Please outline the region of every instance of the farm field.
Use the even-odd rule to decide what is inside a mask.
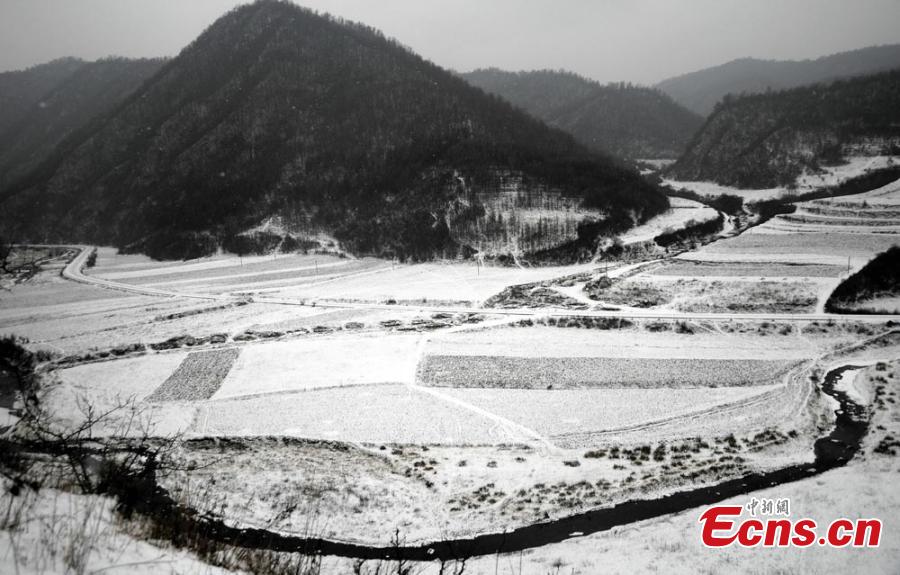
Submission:
[[[513,555],[479,559],[466,565],[472,572],[481,575],[493,574],[496,564],[512,563],[524,572],[545,572],[561,561],[568,572],[585,575],[592,572],[592,566],[602,564],[612,573],[631,573],[637,571],[652,571],[658,564],[665,563],[670,573],[724,572],[749,562],[760,572],[844,572],[862,569],[870,573],[892,573],[897,570],[900,545],[895,539],[884,538],[877,553],[867,549],[817,547],[805,550],[764,548],[747,549],[736,546],[720,549],[721,553],[705,553],[697,531],[698,520],[704,509],[697,509],[641,522],[628,527],[579,538]],[[895,436],[899,432],[897,402],[885,402],[875,408],[874,431],[865,438],[862,456],[854,458],[847,466],[820,476],[770,488],[751,494],[758,499],[789,498],[792,516],[814,517],[821,525],[843,517],[877,517],[882,518],[884,531],[900,529],[897,515],[884,512],[900,505],[900,493],[893,487],[900,467],[896,454],[878,449],[886,436]],[[862,398],[871,398],[878,383],[875,378],[886,377],[895,386],[900,366],[895,358],[887,372],[879,372],[871,367],[853,378],[853,385],[864,391]],[[749,496],[726,499],[721,504],[743,506],[751,500]],[[883,357],[897,356],[897,349]],[[895,387],[890,396],[896,397]]]
[[[370,258],[357,260],[327,255],[281,255],[276,258],[259,256],[242,258],[219,256],[178,264],[167,262],[154,262],[142,256],[114,256],[111,249],[101,249],[97,265],[87,272],[98,278],[180,292],[208,294],[264,295],[270,297],[356,302],[385,302],[390,301],[420,303],[430,302],[475,305],[511,284],[535,282],[592,269],[590,264],[579,266],[526,268],[483,265],[472,262],[454,262],[411,264],[401,264]]]
[[[129,294],[125,292],[72,283],[56,277],[27,288],[17,286],[2,296],[3,305],[0,309],[0,333],[10,333],[29,338],[34,344],[65,355],[135,343],[148,344],[179,336],[208,336],[219,333],[239,333],[255,325],[288,321],[324,313],[329,310],[304,307],[289,307],[267,304],[250,304],[203,302],[186,298],[165,298]],[[65,303],[53,303],[58,299]]]
[[[687,416],[734,403],[744,403],[755,397],[765,396],[779,387],[770,385],[750,387],[721,387],[714,390],[708,387],[682,388],[661,387],[653,388],[636,388],[559,390],[454,388],[440,391],[441,393],[497,415],[533,430],[553,443],[557,437],[573,434],[600,434]],[[685,435],[691,436],[692,432],[685,430]]]
[[[900,0],[808,2],[622,2],[446,2],[331,0],[114,1],[0,2],[0,295],[0,575],[900,575],[900,26]]]
[[[217,392],[223,381],[227,376],[240,352],[238,348],[225,348],[213,350],[189,353],[175,371],[147,398],[147,402],[190,401],[208,399]]]
[[[735,195],[743,198],[745,202],[754,202],[784,197],[811,191],[824,187],[835,186],[871,171],[886,168],[896,164],[897,156],[853,156],[846,159],[847,163],[837,166],[827,166],[819,173],[805,173],[798,178],[793,188],[779,187],[760,189],[744,189],[721,185],[713,182],[681,181],[664,178],[663,184],[677,190],[686,189],[702,195],[716,196],[723,195]]]
[[[888,234],[789,232],[766,225],[734,238],[722,239],[672,259],[612,267],[611,285],[589,298],[583,287],[600,277],[600,263],[543,268],[503,268],[456,262],[407,265],[330,256],[216,257],[174,265],[102,251],[89,275],[186,294],[160,297],[73,283],[52,274],[40,274],[31,285],[2,294],[1,326],[29,338],[29,346],[50,351],[58,362],[46,400],[64,429],[84,421],[86,405],[116,410],[94,430],[98,436],[180,436],[177,458],[188,466],[163,480],[176,498],[220,514],[231,523],[385,545],[396,529],[410,542],[507,529],[637,498],[645,498],[812,460],[812,443],[834,424],[833,405],[815,390],[814,376],[830,365],[822,355],[890,329],[886,324],[787,319],[745,322],[690,318],[655,320],[632,315],[627,321],[563,317],[540,302],[523,314],[506,317],[465,311],[513,285],[538,282],[586,307],[651,305],[653,310],[694,312],[813,313],[846,273],[845,253],[834,249],[839,242],[863,261]],[[893,195],[881,193],[861,202],[846,196],[840,206],[817,203],[813,210],[856,210],[855,220],[877,219],[890,207],[871,208],[871,201],[893,202]],[[213,300],[195,300],[191,294],[224,296]],[[197,481],[209,492],[198,495]]]
[[[704,261],[733,261],[755,262],[766,261],[770,259],[778,263],[841,265],[846,266],[849,258],[853,266],[859,266],[877,253],[883,251],[898,241],[898,237],[887,234],[842,234],[839,229],[826,233],[819,232],[805,233],[768,233],[762,230],[746,232],[740,236],[705,246],[696,252],[680,255],[681,259]]]
[[[274,290],[265,295],[298,298],[318,298],[335,301],[366,302],[383,302],[391,300],[401,303],[442,303],[476,305],[502,290],[508,285],[535,282],[575,273],[592,270],[595,266],[589,263],[577,266],[524,268],[491,266],[481,266],[474,263],[425,263],[409,265],[399,265],[387,270],[367,276],[348,277],[317,285],[290,287]]]
[[[53,412],[58,424],[64,428],[76,427],[86,421],[88,407],[99,413],[110,413],[93,430],[98,436],[109,435],[135,436],[147,432],[153,435],[168,436],[184,432],[191,426],[197,407],[188,403],[166,404],[153,403],[148,400],[153,392],[166,382],[188,356],[186,352],[151,355],[85,364],[57,371],[58,384],[49,389],[44,400]]]
[[[451,404],[402,384],[384,384],[318,389],[282,395],[276,398],[262,396],[212,401],[203,405],[191,433],[200,436],[281,436],[373,444],[428,444],[472,445],[522,442],[528,438],[473,411]]]
[[[697,313],[708,312],[761,313],[801,313],[816,311],[819,300],[823,301],[838,282],[830,279],[795,278],[775,281],[768,279],[744,279],[729,277],[697,277],[682,278],[670,276],[650,276],[638,275],[614,284],[608,288],[592,290],[589,297],[605,304],[651,309],[668,310]]]
[[[419,380],[422,384],[439,387],[520,389],[543,390],[569,389],[686,388],[742,387],[768,384],[779,379],[795,364],[791,361],[763,360],[721,360],[628,358],[584,357],[535,358],[476,355],[428,355],[420,365]]]
[[[686,259],[672,260],[661,266],[648,271],[644,276],[673,276],[683,278],[785,278],[836,278],[846,273],[846,266],[814,264],[770,263],[758,262],[709,262]]]
[[[900,242],[900,230],[895,210],[891,207],[900,204],[900,180],[881,188],[861,194],[824,199],[800,203],[795,214],[781,215],[736,237],[710,244],[695,252],[678,256],[683,259],[713,262],[767,262],[848,266],[853,270],[859,269],[875,255]],[[811,215],[819,219],[809,221]],[[846,225],[848,216],[852,225]]]
[[[681,334],[664,331],[657,332],[639,329],[595,330],[537,326],[529,328],[500,328],[448,334],[435,333],[430,339],[425,349],[425,354],[479,356],[571,358],[590,357],[641,359],[751,360],[758,359],[793,361],[812,358],[822,353],[823,346],[830,346],[830,340],[817,338],[797,337],[793,330],[789,336],[776,334],[762,337],[755,331],[751,334],[724,333],[711,326],[698,328],[695,333]]]
[[[259,345],[246,346],[218,391],[212,396],[215,400],[266,394],[306,391],[318,388],[409,381],[414,368],[418,336],[386,334],[349,335],[325,336]]]

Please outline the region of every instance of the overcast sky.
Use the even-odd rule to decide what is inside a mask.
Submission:
[[[565,68],[603,82],[626,81],[649,84],[676,75],[746,56],[770,59],[803,59],[866,46],[900,42],[900,0],[377,0],[307,0],[297,3],[377,27],[438,64],[459,71],[491,66],[514,70]],[[0,0],[0,70],[19,69],[66,55],[92,59],[105,56],[173,56],[225,11],[242,2],[238,0]]]

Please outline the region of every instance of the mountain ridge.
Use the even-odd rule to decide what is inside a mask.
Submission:
[[[110,243],[168,258],[206,253],[274,215],[308,236],[329,233],[351,252],[420,259],[480,249],[463,244],[450,231],[485,216],[482,198],[505,191],[527,206],[542,206],[548,196],[569,198],[595,212],[611,233],[652,216],[668,205],[659,191],[615,160],[583,149],[569,136],[472,87],[369,27],[323,16],[287,3],[268,0],[236,8],[218,20],[112,112],[63,142],[54,156],[7,190],[1,200],[19,216],[1,223],[19,237],[41,240],[64,239]]]
[[[488,67],[461,74],[466,80],[488,92],[495,93],[536,117],[571,134],[582,144],[596,150],[631,159],[644,158],[675,158],[680,154],[693,134],[702,125],[703,119],[678,104],[667,95],[656,89],[622,83],[604,85],[579,75],[562,70],[543,70],[510,72]]]
[[[826,83],[839,79],[876,73],[900,67],[900,43],[872,46],[804,60],[766,60],[747,57],[737,59],[718,65],[671,77],[657,83],[655,87],[665,92],[682,105],[703,116],[708,116],[719,101],[727,94],[738,95],[764,92],[768,89],[780,90],[820,83]]]
[[[165,59],[132,59],[111,57],[91,62],[77,61],[81,64],[40,96],[19,111],[15,120],[2,123],[5,127],[0,133],[0,188],[25,174],[49,156],[58,144],[70,134],[82,128],[95,118],[113,109],[164,65]]]
[[[790,187],[804,171],[814,172],[825,165],[839,165],[849,155],[897,155],[900,150],[900,70],[836,81],[829,85],[815,85],[776,92],[725,98],[716,108],[683,155],[667,172],[675,178],[685,181],[700,180],[744,188]]]

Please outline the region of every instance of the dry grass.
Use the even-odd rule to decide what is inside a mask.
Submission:
[[[591,298],[610,304],[644,308],[664,307],[686,312],[784,313],[810,312],[814,310],[818,299],[818,288],[815,283],[803,281],[778,282],[774,281],[711,281],[687,279],[650,281],[637,278],[630,278],[606,288],[589,292]]]
[[[790,361],[617,358],[593,357],[537,357],[533,358],[492,356],[430,355],[419,365],[418,378],[422,384],[443,387],[545,389],[636,388],[733,387],[770,384],[778,381],[796,362]]]
[[[240,352],[236,347],[200,352],[193,352],[188,355],[170,377],[146,399],[152,402],[177,401],[194,401],[210,398],[219,388],[231,369]]]

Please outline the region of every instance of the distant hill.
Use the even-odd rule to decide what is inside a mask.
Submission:
[[[16,92],[29,94],[19,98],[14,114],[7,108],[0,123],[3,127],[0,131],[0,187],[22,176],[42,162],[64,138],[120,103],[163,65],[163,59],[148,59],[134,60],[115,58],[90,63],[73,59],[58,61],[19,72],[4,74],[0,81],[10,92],[2,92],[6,97]],[[42,82],[34,82],[35,75],[50,79]],[[42,73],[48,66],[52,74]]]
[[[568,134],[550,128],[496,97],[487,95],[370,28],[325,17],[286,2],[262,1],[230,11],[113,110],[62,141],[48,160],[4,190],[0,199],[0,223],[8,236],[21,240],[44,241],[58,240],[108,243],[160,257],[191,257],[210,253],[220,246],[249,250],[248,234],[256,233],[260,242],[282,241],[326,237],[352,252],[411,258],[459,255],[483,250],[488,234],[523,253],[585,238],[585,234],[616,233],[667,208],[666,197],[632,170],[577,144]],[[557,216],[583,213],[592,226]]]
[[[759,93],[769,90],[780,90],[880,72],[900,68],[900,44],[865,48],[836,54],[812,60],[794,61],[761,60],[750,58],[739,59],[720,65],[668,79],[655,86],[685,107],[703,116],[710,114],[715,106],[726,94]]]
[[[900,154],[900,70],[780,92],[739,97],[727,97],[714,111],[684,154],[668,171],[679,180],[701,180],[747,188],[765,188],[791,185],[804,170],[814,171],[824,165],[837,165],[848,155]]]
[[[692,135],[702,124],[702,118],[679,105],[665,94],[655,89],[622,84],[602,85],[572,73],[561,71],[507,72],[495,69],[482,69],[461,75],[471,84],[498,95],[540,119],[573,135],[581,143],[593,149],[607,152],[623,158],[675,158],[681,153]]]
[[[67,79],[79,69],[85,65],[85,61],[75,58],[63,58],[23,70],[0,73],[0,133],[4,132],[17,122],[29,111],[40,102],[42,98]]]

